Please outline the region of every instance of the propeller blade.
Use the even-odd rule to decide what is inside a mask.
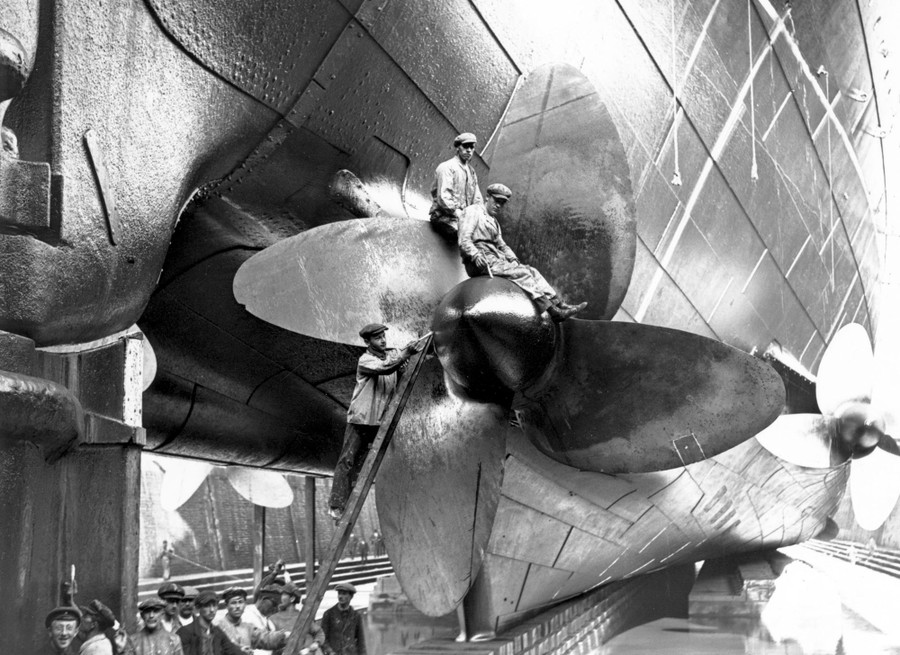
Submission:
[[[380,468],[376,486],[377,510],[388,553],[403,590],[415,607],[429,616],[444,616],[459,605],[480,570],[499,501],[508,429],[508,412],[498,405],[466,400],[449,393],[439,362],[432,358],[425,362]]]
[[[558,351],[552,375],[518,393],[513,403],[520,422],[533,443],[548,456],[576,468],[609,473],[645,472],[675,468],[713,456],[737,445],[761,431],[777,417],[784,406],[784,388],[780,376],[765,362],[718,341],[676,330],[634,323],[570,320],[562,324],[563,347]]]
[[[817,371],[816,397],[820,411],[824,414],[835,414],[841,405],[850,402],[871,402],[874,371],[874,359],[872,349],[865,328],[858,324],[852,323],[844,326],[835,334],[825,351]]]
[[[552,64],[530,71],[513,97],[490,158],[490,181],[504,183],[514,191],[501,222],[504,239],[524,262],[537,268],[564,299],[574,302],[588,301],[588,307],[579,316],[583,318],[611,319],[625,298],[634,266],[636,249],[636,220],[629,162],[625,146],[603,97],[583,72],[568,64]]]
[[[151,385],[156,376],[158,365],[155,352],[145,333],[142,340],[143,362],[143,376],[142,380],[143,386],[142,390],[146,391]]]
[[[206,478],[214,465],[201,461],[176,458],[166,458],[165,462],[160,458],[161,465],[165,470],[162,482],[160,501],[163,508],[167,510],[174,511],[189,500]]]
[[[829,468],[847,459],[839,457],[837,462],[832,459],[832,441],[835,430],[835,419],[817,414],[791,414],[779,416],[775,421],[755,436],[761,445],[778,458],[798,466],[810,468]]]
[[[877,447],[869,454],[852,460],[849,487],[851,502],[856,520],[861,528],[871,531],[879,529],[892,512],[900,495],[900,457],[881,447]]]
[[[433,311],[445,293],[459,282],[467,278],[455,244],[449,244],[431,229],[430,223],[413,219],[367,218],[326,224],[281,241],[248,259],[238,270],[233,283],[234,297],[251,313],[263,320],[310,337],[353,345],[362,345],[357,331],[365,324],[379,322],[390,325],[392,340],[405,342],[428,330]]]
[[[293,491],[281,473],[259,469],[253,469],[242,467],[229,466],[226,470],[226,477],[233,488],[243,497],[255,505],[271,508],[281,508],[290,506],[294,499]]]

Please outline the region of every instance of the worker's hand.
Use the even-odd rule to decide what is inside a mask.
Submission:
[[[488,264],[486,258],[480,252],[473,257],[473,263],[478,269],[486,272],[488,269]]]
[[[507,261],[513,264],[518,265],[520,264],[519,259],[518,261],[517,257],[513,256],[514,257],[507,257]]]
[[[404,352],[409,356],[421,350],[424,342],[419,340],[415,340],[408,343],[404,348]]]

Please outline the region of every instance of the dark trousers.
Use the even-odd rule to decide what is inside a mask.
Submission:
[[[369,449],[377,434],[379,426],[348,423],[345,433],[341,454],[335,469],[330,500],[330,508],[343,511],[347,500],[355,483]]]

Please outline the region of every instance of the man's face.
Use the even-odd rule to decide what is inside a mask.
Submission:
[[[84,638],[90,634],[96,625],[95,619],[89,614],[85,614],[82,618],[78,630],[79,634]]]
[[[163,611],[161,608],[152,608],[141,611],[141,616],[148,631],[153,632],[159,627]]]
[[[64,650],[71,644],[78,630],[78,622],[73,619],[57,619],[52,621],[48,631],[51,641],[58,650]]]
[[[226,606],[227,613],[232,619],[236,620],[240,619],[245,610],[246,602],[245,598],[241,596],[236,596],[229,599]]]
[[[179,615],[184,618],[189,618],[192,616],[193,608],[193,599],[186,600],[182,599],[179,603]]]
[[[343,591],[338,591],[338,603],[341,608],[345,609],[349,606],[352,596],[350,592],[341,590]]]
[[[387,345],[385,331],[371,337],[366,342],[373,351],[381,353],[385,352]]]
[[[456,148],[457,156],[464,162],[468,162],[472,157],[474,153],[475,149],[475,143],[465,143],[457,146]]]
[[[281,599],[280,606],[284,608],[291,606],[294,602],[293,595],[289,593],[284,593],[284,591],[281,595]]]
[[[165,611],[166,615],[171,618],[176,617],[179,611],[179,600],[176,598],[167,598],[169,599],[164,599],[166,604]]]
[[[266,596],[259,599],[256,603],[257,608],[263,616],[269,616],[277,611],[277,605],[275,599],[269,596]]]
[[[215,616],[217,608],[217,604],[214,600],[198,607],[198,617],[207,623],[211,623]]]
[[[493,196],[489,195],[485,203],[485,211],[491,216],[498,219],[502,217],[504,213],[504,209],[507,201],[505,198],[496,198]]]

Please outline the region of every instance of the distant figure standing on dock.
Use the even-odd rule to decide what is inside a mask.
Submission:
[[[336,655],[366,655],[365,635],[361,616],[350,604],[352,598],[356,591],[355,587],[348,583],[338,583],[335,588],[338,594],[338,604],[325,611],[322,620],[322,624],[328,648]]]
[[[385,332],[388,328],[383,324],[374,323],[364,326],[359,333],[368,349],[359,357],[356,374],[356,385],[351,398],[347,418],[348,422],[340,457],[335,469],[330,500],[330,514],[336,521],[343,514],[346,502],[365,460],[366,455],[377,434],[384,412],[395,391],[401,371],[410,357],[421,349],[421,341],[412,341],[401,350],[387,349]]]
[[[464,266],[470,277],[482,276],[501,277],[509,280],[521,288],[541,311],[546,311],[554,322],[563,322],[586,307],[586,301],[574,306],[563,303],[555,291],[535,268],[520,263],[515,253],[503,240],[498,219],[502,216],[505,206],[512,194],[511,190],[503,184],[491,184],[487,189],[488,199],[484,205],[474,205],[466,208],[459,223],[459,249]]]
[[[359,541],[358,547],[361,560],[364,564],[368,559],[369,549],[369,544],[365,539],[361,537]]]
[[[163,580],[169,580],[171,576],[171,557],[174,553],[174,549],[169,544],[167,540],[163,540],[163,544],[162,551],[159,557],[161,564]]]
[[[458,223],[464,209],[472,204],[483,204],[484,201],[479,188],[476,174],[469,162],[474,154],[477,139],[474,134],[466,132],[457,136],[452,143],[456,151],[456,156],[440,164],[436,169],[431,191],[433,201],[429,213],[431,223],[440,234],[455,241],[458,230]]]

